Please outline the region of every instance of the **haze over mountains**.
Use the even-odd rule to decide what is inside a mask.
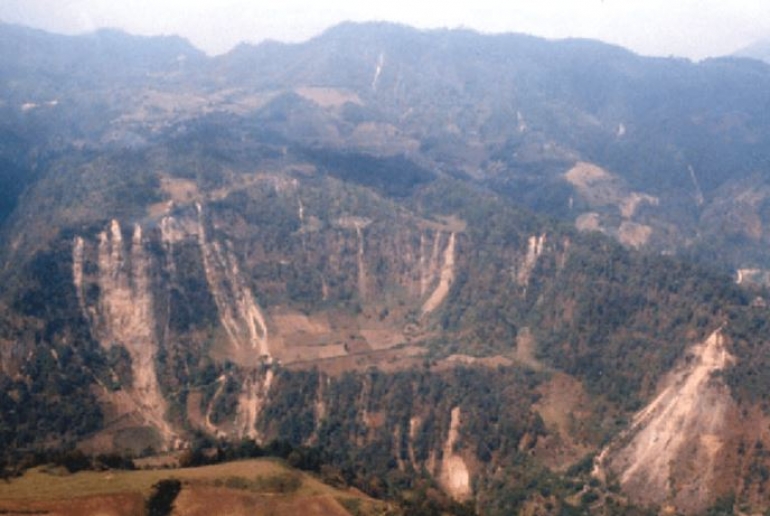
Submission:
[[[724,58],[701,62],[641,57],[620,48],[587,40],[548,41],[518,34],[487,36],[463,30],[419,31],[401,25],[343,24],[306,43],[246,45],[210,59],[179,38],[139,38],[112,31],[68,38],[10,25],[0,25],[0,253],[2,276],[0,331],[0,438],[10,463],[33,447],[77,445],[87,452],[183,448],[201,439],[286,439],[294,446],[315,446],[361,490],[407,502],[429,484],[445,494],[424,500],[443,510],[494,514],[605,513],[666,509],[695,514],[725,506],[753,512],[767,510],[770,337],[765,287],[770,277],[770,65],[750,59]]]
[[[760,60],[766,62],[770,62],[770,40],[765,39],[756,42],[735,52],[735,55],[739,57],[746,57]]]

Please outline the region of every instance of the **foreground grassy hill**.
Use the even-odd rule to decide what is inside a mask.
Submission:
[[[173,515],[246,515],[257,514],[322,516],[375,515],[400,514],[389,504],[374,500],[354,490],[333,488],[310,475],[291,468],[279,461],[268,459],[256,459],[192,468],[139,470],[135,471],[86,471],[70,474],[61,468],[41,467],[29,470],[21,477],[0,484],[0,514],[42,514],[68,516],[72,515],[137,516],[148,510],[147,502],[157,490],[156,485],[163,480],[177,480],[181,482],[181,489],[173,500]]]

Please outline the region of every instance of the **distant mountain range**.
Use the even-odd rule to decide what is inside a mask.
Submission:
[[[737,51],[734,55],[738,57],[747,57],[760,60],[770,64],[770,39],[765,39],[756,42],[748,46]]]
[[[298,462],[312,456],[332,480],[390,500],[402,514],[613,514],[760,512],[770,509],[770,436],[767,431],[770,384],[770,66],[756,60],[724,58],[703,61],[641,57],[621,48],[589,40],[552,41],[515,34],[488,36],[465,30],[422,31],[386,23],[345,23],[305,43],[242,45],[223,56],[207,57],[179,38],[140,38],[109,30],[85,36],[62,36],[0,24],[0,444],[6,471],[28,464],[35,449],[76,447],[88,454],[189,450],[193,457],[224,456],[268,444]]]

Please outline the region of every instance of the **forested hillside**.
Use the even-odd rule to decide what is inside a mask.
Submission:
[[[727,509],[756,514],[768,510],[770,340],[767,282],[767,155],[770,67],[749,60],[725,59],[702,62],[644,58],[592,41],[548,41],[518,35],[484,36],[466,31],[422,31],[384,24],[344,24],[305,44],[245,46],[211,59],[176,38],[138,38],[110,31],[72,38],[0,25],[0,112],[0,241],[0,441],[6,475],[48,456],[65,453],[145,455],[176,451],[192,464],[245,456],[262,447],[339,485],[350,485],[414,514],[627,514],[664,511],[699,514]]]

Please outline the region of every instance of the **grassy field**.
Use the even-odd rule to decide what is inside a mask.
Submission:
[[[312,476],[290,468],[278,460],[256,459],[233,462],[196,468],[129,471],[91,471],[69,474],[43,467],[29,470],[22,477],[0,484],[0,514],[94,515],[115,516],[143,514],[145,500],[151,496],[153,484],[165,479],[177,479],[182,482],[182,490],[175,501],[173,514],[206,515],[273,514],[277,516],[295,514],[306,516],[322,515],[341,516],[353,514],[368,515],[393,513],[386,504],[366,497],[355,491],[339,490],[324,484]],[[353,513],[344,507],[353,508]]]

